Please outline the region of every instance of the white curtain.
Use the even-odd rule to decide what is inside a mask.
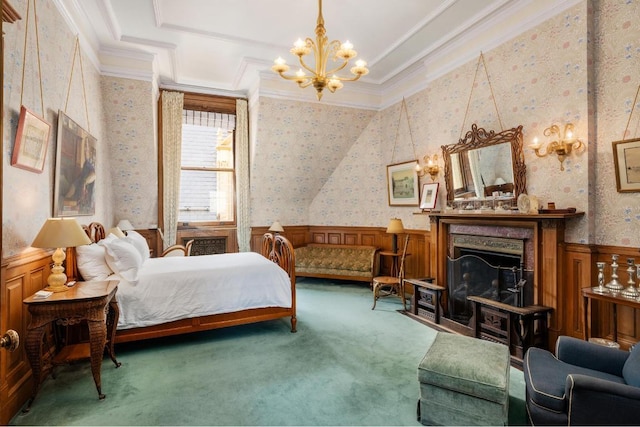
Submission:
[[[237,214],[237,234],[239,249],[240,252],[246,252],[250,251],[250,240],[251,236],[250,219],[250,199],[249,195],[250,189],[249,154],[248,119],[248,105],[246,100],[242,99],[236,99],[236,170]]]
[[[162,124],[163,174],[163,221],[164,234],[163,243],[164,249],[176,243],[179,207],[181,159],[182,126],[184,93],[163,91],[161,97]]]

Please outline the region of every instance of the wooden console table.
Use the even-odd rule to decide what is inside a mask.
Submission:
[[[625,297],[616,292],[611,292],[601,293],[594,290],[595,288],[588,287],[581,290],[583,298],[583,310],[584,316],[583,323],[584,339],[587,340],[590,338],[591,328],[591,301],[593,300],[607,302],[612,304],[613,316],[613,341],[617,342],[618,338],[617,319],[617,305],[629,306],[635,309],[640,309],[640,299]]]
[[[31,315],[31,320],[28,326],[25,347],[26,353],[33,372],[33,385],[32,396],[23,412],[28,412],[43,382],[53,365],[81,358],[90,358],[92,374],[98,393],[99,399],[104,399],[101,388],[101,367],[105,346],[117,369],[121,364],[115,359],[114,346],[115,333],[119,315],[119,310],[115,296],[118,285],[118,281],[95,281],[91,282],[78,282],[75,286],[64,292],[55,293],[44,299],[37,298],[33,295],[23,301]],[[91,342],[64,347],[55,357],[54,361],[44,361],[42,353],[42,339],[48,324],[52,322],[63,326],[77,324],[85,319],[87,323]]]
[[[477,296],[470,296],[466,298],[473,303],[473,315],[472,324],[475,337],[508,345],[513,360],[521,366],[523,357],[529,347],[535,346],[546,348],[548,336],[547,319],[553,308],[537,305],[519,307]]]

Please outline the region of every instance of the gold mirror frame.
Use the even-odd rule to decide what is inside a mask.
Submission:
[[[451,155],[459,153],[465,153],[471,150],[498,145],[496,144],[508,143],[511,148],[511,157],[513,173],[513,179],[514,189],[513,193],[515,200],[521,194],[526,193],[526,167],[524,162],[522,125],[497,133],[480,128],[473,124],[471,130],[466,133],[465,137],[460,139],[458,143],[442,146],[443,157],[445,169],[445,180],[447,195],[447,201],[452,201],[455,197],[453,183]]]

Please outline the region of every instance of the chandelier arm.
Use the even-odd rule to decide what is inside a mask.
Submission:
[[[331,75],[342,70],[343,69],[348,65],[348,61],[344,61],[344,63],[340,66],[326,72],[326,76],[333,78]],[[338,76],[336,76],[337,79],[343,81],[349,81],[344,79],[346,79],[346,78]]]
[[[283,78],[287,80],[300,80],[300,77],[293,75],[287,75],[283,73],[285,72],[279,72],[278,74]],[[304,80],[308,80],[312,79],[308,76],[304,77]]]
[[[338,79],[341,81],[349,82],[352,81],[356,81],[363,75],[361,74],[356,74],[355,76],[351,77],[339,77]]]
[[[315,75],[316,73],[316,71],[307,65],[302,57],[303,56],[299,56],[299,62],[302,67]],[[309,78],[308,76],[307,78]]]
[[[312,80],[313,79],[307,78],[305,82],[298,81],[298,86],[301,88],[305,88],[311,85],[312,84]]]

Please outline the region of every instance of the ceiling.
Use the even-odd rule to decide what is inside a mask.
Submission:
[[[257,92],[275,96],[315,100],[314,88],[298,89],[295,83],[283,80],[269,69],[275,58],[281,56],[297,71],[297,58],[288,52],[296,39],[314,38],[319,4],[314,0],[55,0],[71,28],[79,34],[81,44],[102,74],[131,78],[155,80],[159,86],[234,96],[250,96]],[[328,39],[352,42],[359,58],[367,61],[371,73],[354,83],[347,83],[337,94],[325,94],[322,102],[339,103],[369,108],[381,108],[424,87],[432,79],[477,57],[481,51],[486,51],[571,6],[580,0],[323,0],[323,13]]]

